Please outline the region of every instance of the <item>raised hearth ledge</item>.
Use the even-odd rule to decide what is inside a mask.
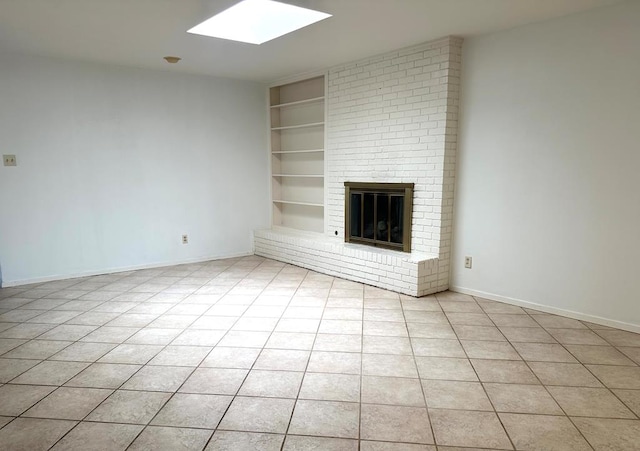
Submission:
[[[255,254],[261,256],[313,270],[322,273],[355,281],[417,297],[445,290],[449,288],[438,280],[438,266],[439,260],[437,256],[414,252],[409,253],[355,244],[345,243],[341,237],[332,238],[318,233],[303,232],[288,229],[274,228],[254,231],[254,240]]]

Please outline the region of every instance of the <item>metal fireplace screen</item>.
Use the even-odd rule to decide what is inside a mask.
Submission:
[[[411,226],[413,191],[414,183],[373,183],[345,182],[345,241],[399,250],[406,252],[411,252]]]

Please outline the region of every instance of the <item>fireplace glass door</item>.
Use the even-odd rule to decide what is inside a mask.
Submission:
[[[368,183],[345,182],[345,241],[390,248],[410,252],[411,224],[411,215],[413,191],[413,184]]]

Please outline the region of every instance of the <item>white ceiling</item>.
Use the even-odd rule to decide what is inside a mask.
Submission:
[[[321,69],[449,35],[468,37],[514,27],[620,2],[622,0],[280,0],[330,13],[333,17],[260,46],[245,44],[187,34],[186,30],[239,0],[0,0],[0,51],[34,54],[115,64],[212,75],[268,82],[284,77]],[[167,55],[175,55],[184,58],[179,64],[170,66],[161,59]]]

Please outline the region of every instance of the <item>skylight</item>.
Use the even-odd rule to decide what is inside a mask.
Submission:
[[[330,14],[304,8],[270,0],[244,0],[188,30],[189,33],[255,44],[261,44],[319,21],[328,18]]]

